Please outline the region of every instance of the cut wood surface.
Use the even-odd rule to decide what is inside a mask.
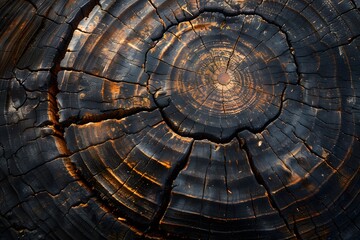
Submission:
[[[305,239],[360,239],[360,2],[356,0],[343,1],[277,0],[220,1],[210,0],[47,0],[2,0],[0,4],[0,239]]]

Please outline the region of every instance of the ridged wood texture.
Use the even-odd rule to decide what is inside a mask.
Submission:
[[[240,1],[190,0],[80,0],[74,1],[56,0],[2,0],[0,4],[0,239],[133,239],[140,238],[163,239],[360,239],[360,233],[360,26],[360,1],[311,0],[244,0]]]

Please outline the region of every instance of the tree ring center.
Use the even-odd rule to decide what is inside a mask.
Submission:
[[[231,79],[230,75],[228,73],[224,72],[223,72],[219,74],[217,78],[218,82],[222,85],[226,85],[230,83]]]

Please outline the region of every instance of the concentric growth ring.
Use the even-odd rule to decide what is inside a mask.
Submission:
[[[259,0],[73,0],[21,1],[5,0],[0,5],[0,239],[299,239],[360,239],[360,20],[359,1]]]
[[[218,142],[227,141],[236,135],[239,130],[246,129],[255,132],[263,127],[280,112],[283,91],[288,83],[297,83],[296,67],[285,34],[281,32],[279,28],[256,15],[247,15],[227,16],[221,13],[208,12],[202,14],[190,21],[185,21],[169,28],[147,55],[146,64],[146,70],[150,75],[149,85],[152,93],[166,120],[175,131],[182,135],[198,138],[208,138]]]

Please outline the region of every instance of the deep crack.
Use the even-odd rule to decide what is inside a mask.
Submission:
[[[238,137],[239,144],[243,146],[243,148],[246,153],[249,164],[252,172],[258,184],[264,188],[266,192],[266,196],[268,197],[269,202],[273,209],[275,209],[283,220],[288,230],[294,234],[298,240],[302,239],[300,235],[297,230],[290,228],[290,225],[287,219],[282,212],[275,199],[269,187],[261,174],[255,165],[254,160],[252,157],[252,155],[247,143],[244,139],[239,139]]]
[[[144,233],[146,235],[155,235],[155,236],[161,232],[160,228],[159,230],[161,219],[163,218],[170,203],[171,198],[172,190],[175,186],[172,185],[180,173],[186,166],[188,164],[190,155],[192,151],[194,143],[194,141],[192,141],[187,150],[184,154],[184,157],[177,163],[172,172],[168,177],[165,184],[164,189],[161,195],[162,201],[161,199],[161,204],[155,214],[148,228]]]

